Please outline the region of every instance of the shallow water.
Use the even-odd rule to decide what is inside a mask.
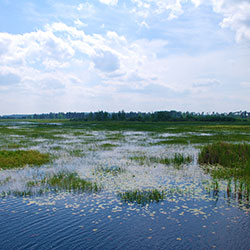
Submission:
[[[144,206],[122,203],[110,192],[90,195],[81,195],[63,194],[29,199],[21,198],[14,198],[2,199],[0,205],[0,217],[1,249],[102,249],[209,249],[213,248],[224,249],[248,249],[250,241],[249,236],[250,221],[247,212],[235,205],[229,204],[223,199],[205,198],[201,199],[178,197],[155,204]]]
[[[0,229],[1,249],[210,249],[214,248],[223,249],[249,249],[250,241],[250,206],[248,200],[240,199],[232,194],[228,198],[226,182],[219,181],[219,191],[215,192],[211,186],[213,182],[209,175],[205,174],[197,163],[197,157],[199,150],[193,145],[169,145],[149,146],[155,137],[152,133],[142,132],[132,132],[86,131],[81,135],[73,136],[74,130],[65,131],[64,138],[59,140],[38,138],[39,144],[28,148],[53,153],[58,157],[52,163],[38,168],[25,167],[19,170],[10,170],[0,171],[0,192],[25,191],[27,182],[33,180],[40,180],[44,177],[64,170],[75,171],[83,178],[97,182],[102,187],[102,191],[93,194],[89,193],[82,194],[63,192],[48,192],[41,196],[35,193],[30,197],[16,197],[12,195],[0,198]],[[119,192],[138,189],[151,189],[155,188],[166,191],[166,196],[163,201],[144,205],[122,202],[118,196]],[[157,163],[146,162],[140,164],[130,158],[141,154],[150,157],[172,157],[176,152],[193,156],[193,161],[178,169],[173,166],[167,166]],[[113,167],[114,165],[125,170],[117,175],[97,171],[98,167]],[[76,149],[81,150],[85,154],[79,157],[73,156],[69,153]],[[105,149],[100,146],[105,143],[112,143],[115,147]],[[110,136],[124,135],[120,140],[111,140]],[[10,135],[9,140],[17,139]],[[164,137],[174,135],[165,133]],[[54,147],[61,147],[55,151]]]

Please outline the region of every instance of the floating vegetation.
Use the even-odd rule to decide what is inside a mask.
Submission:
[[[23,167],[26,165],[34,165],[39,166],[43,164],[48,163],[50,160],[50,155],[45,153],[40,153],[39,151],[33,150],[19,150],[15,151],[1,150],[0,153],[0,168],[5,169],[10,169]]]
[[[46,184],[52,189],[56,191],[63,190],[77,192],[92,192],[92,191],[96,192],[100,190],[100,186],[99,188],[96,183],[92,183],[91,181],[80,178],[78,174],[73,172],[74,173],[68,172],[63,172],[56,174],[51,177],[47,177],[42,180],[41,183],[46,185]]]
[[[108,174],[112,174],[110,175],[116,176],[121,173],[124,173],[125,171],[125,169],[118,166],[115,166],[105,167],[102,166],[95,169],[96,174],[97,173]]]
[[[146,190],[140,191],[142,190],[127,191],[123,193],[119,193],[118,195],[121,199],[122,201],[127,202],[137,202],[135,203],[144,205],[149,203],[158,202],[164,199],[165,196],[164,191],[160,191],[156,189],[152,189],[154,190]]]

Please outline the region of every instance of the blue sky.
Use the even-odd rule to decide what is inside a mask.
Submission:
[[[240,110],[250,110],[250,0],[102,0],[74,0],[70,1],[48,0],[0,0],[0,115],[6,114],[104,110],[109,111],[141,111],[172,110],[204,112],[224,112]]]

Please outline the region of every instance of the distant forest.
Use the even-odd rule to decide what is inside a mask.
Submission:
[[[0,119],[64,119],[84,121],[141,121],[147,122],[170,121],[250,121],[250,112],[245,111],[241,111],[225,113],[203,113],[173,111],[141,112],[126,112],[122,111],[116,112],[107,112],[103,111],[93,112],[71,112],[63,113],[65,112],[53,113],[42,114],[24,115],[8,115],[0,116]]]

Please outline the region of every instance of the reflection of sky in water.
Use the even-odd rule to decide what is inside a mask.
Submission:
[[[159,203],[146,206],[122,203],[111,193],[104,192],[99,194],[72,195],[63,193],[56,195],[28,198],[12,198],[2,199],[0,203],[0,223],[1,244],[4,249],[32,249],[36,248],[43,249],[147,249],[209,249],[213,248],[224,249],[247,249],[249,245],[249,230],[250,222],[249,217],[244,211],[222,199],[217,200],[212,198],[198,199],[181,196],[174,196],[167,200]]]
[[[37,168],[26,168],[18,170],[10,170],[0,171],[0,192],[5,191],[25,190],[27,181],[40,180],[46,176],[65,170],[76,171],[81,177],[95,181],[104,188],[99,194],[90,194],[48,193],[42,196],[35,196],[28,198],[7,197],[0,200],[0,232],[3,249],[29,249],[33,248],[46,249],[91,249],[95,248],[102,249],[207,249],[215,248],[222,249],[247,249],[250,243],[250,232],[249,205],[247,201],[245,203],[226,197],[226,182],[219,182],[220,192],[214,197],[212,190],[206,190],[212,181],[197,165],[198,149],[191,145],[169,145],[149,146],[150,142],[157,140],[155,134],[144,132],[108,132],[86,131],[69,129],[62,139],[57,140],[36,138],[37,144],[28,148],[54,153],[57,157],[53,163]],[[162,202],[141,206],[130,203],[122,203],[117,196],[118,191],[123,191],[144,188],[156,188],[166,191],[166,198]],[[149,157],[173,157],[176,152],[194,156],[193,162],[178,170],[172,166],[165,166],[158,163],[145,162],[144,166],[129,158],[135,156],[145,155]],[[116,166],[126,170],[116,175],[95,170],[99,167],[110,167]],[[75,157],[69,153],[74,150],[81,150],[85,156]],[[105,143],[110,143],[118,146],[105,149],[100,146]],[[120,136],[120,139],[112,139],[112,136]],[[74,135],[76,131],[84,134]],[[165,134],[165,138],[174,134]]]

